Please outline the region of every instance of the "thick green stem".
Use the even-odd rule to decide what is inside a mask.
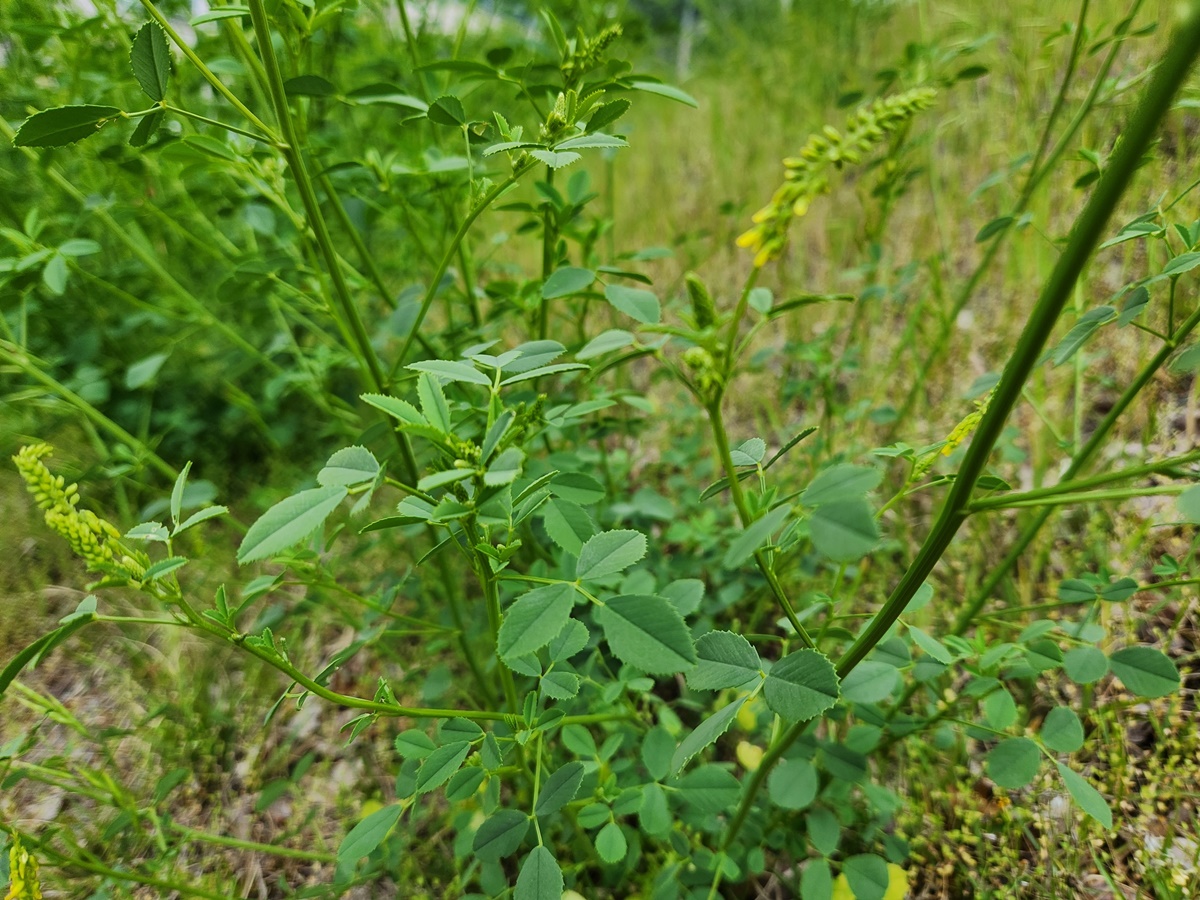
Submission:
[[[368,383],[372,390],[382,392],[386,389],[387,379],[353,300],[303,157],[295,125],[291,115],[282,76],[272,43],[269,23],[262,0],[249,0],[252,21],[276,114],[285,144],[283,151],[297,187],[308,221],[325,261],[327,272],[333,285],[336,308],[331,306],[330,312],[339,326],[347,332],[348,342],[354,347],[360,363],[366,370]]]

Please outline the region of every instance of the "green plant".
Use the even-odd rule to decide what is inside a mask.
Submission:
[[[338,252],[332,221],[349,214],[306,135],[323,97],[347,99],[327,77],[284,70],[300,66],[335,20],[336,8],[227,8],[230,42],[275,119],[259,118],[146,0],[152,19],[131,42],[134,76],[153,104],[134,113],[88,103],[33,114],[15,135],[19,147],[59,146],[135,118],[134,144],[148,145],[168,112],[253,142],[255,149],[226,158],[225,175],[257,183],[294,217],[295,237],[319,302],[301,292],[292,310],[330,354],[329,370],[302,367],[309,354],[296,347],[300,392],[335,420],[341,443],[308,486],[271,505],[241,536],[236,561],[282,567],[242,585],[217,587],[210,607],[190,582],[201,556],[185,549],[197,526],[228,514],[222,505],[184,515],[191,465],[176,474],[156,452],[54,377],[15,340],[0,345],[7,359],[175,482],[161,521],[149,517],[125,532],[79,505],[79,491],[45,466],[48,445],[28,445],[15,459],[47,522],[101,578],[93,587],[136,591],[139,616],[103,614],[94,594],[0,671],[0,692],[79,629],[98,623],[186,628],[283,674],[288,686],[278,703],[326,701],[355,712],[344,728],[351,742],[397,718],[395,793],[348,830],[336,851],[332,890],[401,871],[398,828],[450,822],[453,855],[428,876],[436,889],[551,900],[567,888],[620,895],[717,897],[723,886],[773,872],[805,897],[884,898],[904,889],[907,843],[893,828],[901,797],[872,779],[894,745],[910,738],[986,744],[986,773],[999,788],[1016,791],[1051,770],[1080,809],[1107,829],[1114,823],[1106,798],[1068,761],[1085,743],[1080,711],[1038,697],[1039,676],[1060,670],[1084,691],[1111,671],[1136,697],[1164,697],[1180,685],[1178,668],[1162,651],[1136,642],[1109,652],[1105,610],[1149,586],[1108,570],[1063,580],[1047,613],[1005,640],[1006,608],[986,613],[994,589],[1055,506],[1177,494],[1183,517],[1196,521],[1195,452],[1171,455],[1088,477],[1085,470],[1121,415],[1164,365],[1194,366],[1194,347],[1174,356],[1200,320],[1177,286],[1199,259],[1197,226],[1168,221],[1175,203],[1137,218],[1114,239],[1162,240],[1171,259],[1157,274],[1127,284],[1123,311],[1107,306],[1084,316],[1049,354],[1045,349],[1078,280],[1200,47],[1200,11],[1184,21],[1103,171],[999,377],[936,445],[876,447],[869,465],[822,433],[822,449],[795,463],[815,426],[796,428],[772,454],[762,436],[734,442],[727,412],[762,335],[790,316],[844,296],[812,292],[781,300],[758,283],[765,266],[783,258],[789,229],[838,174],[881,150],[893,162],[911,123],[937,102],[922,82],[860,107],[842,133],[828,128],[785,163],[787,179],[741,241],[755,256],[732,304],[695,272],[683,279],[687,304],[647,289],[649,278],[601,241],[612,221],[589,213],[589,179],[555,180],[586,151],[612,152],[627,145],[613,130],[635,90],[692,103],[691,97],[606,58],[620,30],[612,26],[570,37],[546,14],[551,53],[414,65],[510,91],[527,104],[476,118],[467,90],[390,101],[413,111],[441,161],[451,140],[464,154],[445,193],[444,238],[429,259],[432,278],[403,305],[402,328],[373,334],[355,289],[383,278],[359,276]],[[1041,363],[1066,364],[1108,324],[1135,325],[1163,342],[1110,412],[1074,452],[1060,483],[1018,492],[989,468],[1007,422]],[[685,472],[693,528],[666,528],[674,499],[652,491],[621,496],[637,462],[608,439],[631,440],[650,426],[627,417],[648,407],[641,361],[651,361],[663,391],[686,393],[690,447],[674,449],[699,472],[699,446],[711,448],[710,484]],[[1035,509],[1017,548],[985,571],[983,587],[947,628],[929,616],[948,590],[933,577],[964,523],[999,509]],[[429,655],[458,647],[451,704],[424,703],[417,684],[380,672],[369,697],[333,686],[339,668],[414,635]],[[282,574],[322,596],[343,594],[355,622],[353,642],[324,661],[292,649],[302,624],[284,600]],[[493,207],[519,215],[536,244],[534,274],[482,282],[471,229]],[[340,565],[363,547],[413,561],[412,608],[397,608],[398,592],[342,586]],[[233,126],[169,103],[170,39],[245,123]],[[941,508],[910,564],[889,567],[885,514],[942,492]],[[115,879],[76,848],[20,832],[12,847]],[[171,829],[114,781],[101,797],[169,846]],[[28,244],[43,281],[58,285],[71,253]],[[1154,284],[1170,285],[1162,329],[1142,323]],[[675,540],[707,553],[712,591],[676,552]],[[881,604],[852,602],[887,581],[894,583]],[[375,178],[394,170],[374,147]],[[331,377],[341,367],[359,383],[351,390]],[[1140,478],[1171,475],[1173,483],[1147,489]],[[128,880],[184,890],[145,873]],[[872,492],[884,485],[893,495],[877,509]],[[832,368],[820,387],[831,397],[838,379]],[[366,518],[387,497],[389,515]],[[371,271],[361,236],[351,242]],[[1195,581],[1177,564],[1175,583]],[[623,327],[592,331],[600,318]],[[534,177],[533,196],[514,193]],[[238,330],[213,327],[236,344]]]

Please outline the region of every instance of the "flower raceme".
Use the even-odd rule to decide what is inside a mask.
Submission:
[[[131,551],[120,543],[120,532],[111,524],[90,511],[77,508],[80,498],[76,484],[66,485],[64,477],[52,474],[42,461],[54,451],[48,444],[41,443],[23,447],[13,458],[17,469],[38,506],[43,510],[47,525],[68,542],[75,554],[85,561],[89,569],[113,576],[139,581],[150,561],[137,551]]]
[[[9,852],[10,870],[10,887],[3,900],[43,900],[38,871],[38,861],[22,845],[20,839],[14,836]]]
[[[769,204],[753,215],[754,226],[737,239],[737,245],[755,252],[754,266],[761,267],[781,256],[786,246],[787,232],[793,218],[805,216],[813,199],[829,189],[829,169],[838,169],[861,162],[862,156],[884,141],[919,112],[932,106],[937,93],[929,88],[918,88],[899,94],[879,99],[855,112],[848,120],[844,133],[830,126],[811,136],[797,156],[785,159],[786,180],[776,191]]]

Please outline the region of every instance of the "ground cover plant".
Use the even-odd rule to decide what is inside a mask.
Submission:
[[[1195,664],[1197,301],[1200,231],[1187,164],[1200,8],[1064,6],[1052,21],[1000,31],[925,21],[870,69],[804,55],[812,109],[790,108],[758,80],[771,27],[817,33],[824,53],[865,50],[880,23],[902,34],[912,12],[868,4],[757,11],[767,34],[706,8],[668,35],[654,8],[540,4],[444,24],[402,5],[249,1],[196,14],[143,0],[138,10],[19,4],[4,12],[6,64],[28,95],[5,107],[3,317],[9,451],[15,549],[70,589],[14,582],[1,680],[4,862],[12,896],[225,896],[750,897],[1051,896],[1127,888],[1171,898],[1196,888],[1195,713],[1185,683]],[[1016,102],[1042,112],[1015,154],[985,173],[950,161],[970,154],[955,114],[1022,68],[1009,40],[1055,73]],[[700,22],[733,43],[686,91],[663,79],[653,51],[695,40]],[[954,172],[978,184],[965,222],[951,219]],[[675,116],[698,116],[711,86],[711,145]],[[706,145],[726,154],[711,176],[693,172]],[[690,201],[706,213],[663,224]]]

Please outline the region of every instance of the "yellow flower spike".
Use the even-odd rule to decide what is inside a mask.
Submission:
[[[38,871],[38,860],[22,846],[19,836],[14,835],[10,851],[10,886],[4,900],[43,900]]]
[[[77,509],[80,498],[76,484],[66,485],[64,478],[51,473],[42,460],[54,451],[48,444],[40,443],[21,448],[12,458],[21,477],[40,508],[44,510],[44,517],[48,526],[67,541],[74,553],[86,562],[89,569],[135,579],[140,578],[149,562],[140,551],[131,551],[119,544],[120,532],[113,525],[90,511]],[[134,564],[126,565],[117,560],[127,558]]]
[[[812,135],[798,153],[784,160],[785,181],[775,192],[769,205],[753,215],[756,228],[738,238],[737,245],[755,251],[754,265],[759,268],[782,256],[786,247],[787,233],[792,220],[807,213],[812,199],[828,190],[827,171],[831,168],[840,169],[860,162],[863,154],[885,141],[889,135],[920,111],[931,106],[936,95],[931,89],[920,88],[879,100],[859,110],[848,118],[844,132],[827,125],[820,133]]]

